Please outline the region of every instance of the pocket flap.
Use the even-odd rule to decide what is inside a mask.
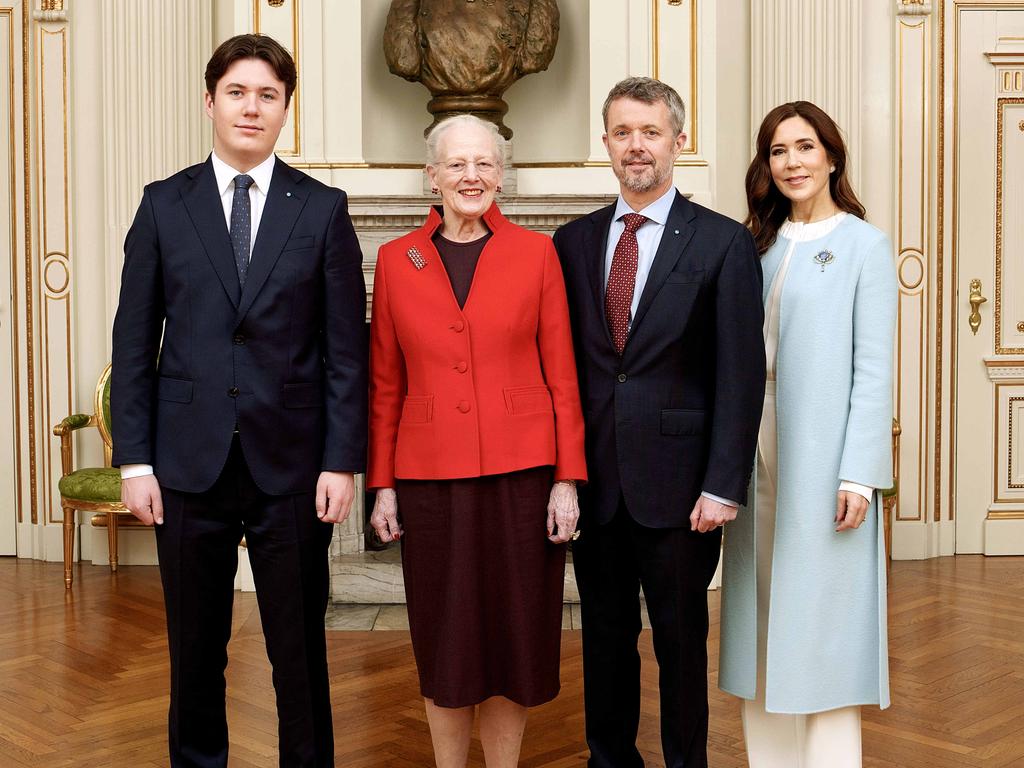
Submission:
[[[163,376],[160,376],[158,382],[158,390],[157,395],[158,399],[166,401],[185,403],[191,402],[193,398],[193,381],[182,379]]]
[[[297,250],[306,248],[310,248],[314,245],[315,237],[311,235],[293,237],[288,240],[282,250],[283,251]]]
[[[503,392],[508,413],[512,415],[543,412],[551,413],[553,409],[550,391],[546,385],[536,385],[524,387],[504,388]]]
[[[674,271],[669,273],[666,277],[666,282],[679,284],[700,283],[704,282],[705,270],[693,270],[691,271]]]
[[[433,395],[407,395],[404,400],[401,421],[405,423],[429,423],[432,418],[432,409]]]
[[[702,410],[686,409],[667,409],[661,411],[661,422],[660,429],[662,435],[701,435],[705,430],[706,412]]]
[[[302,408],[323,407],[322,385],[318,382],[301,382],[299,383],[288,383],[283,385],[283,399],[285,408]]]

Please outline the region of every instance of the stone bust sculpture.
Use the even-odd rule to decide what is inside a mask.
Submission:
[[[385,56],[391,72],[408,80],[422,82],[434,96],[426,106],[436,123],[452,114],[468,112],[496,123],[504,138],[511,138],[512,132],[501,121],[508,108],[501,96],[509,86],[524,75],[545,70],[553,57],[559,32],[559,13],[556,0],[392,0],[383,38]]]

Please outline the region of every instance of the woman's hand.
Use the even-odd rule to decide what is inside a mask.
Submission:
[[[397,519],[397,496],[394,488],[379,488],[376,493],[376,497],[370,523],[380,540],[386,543],[400,539],[402,532]]]
[[[560,481],[554,483],[550,494],[548,507],[547,524],[548,539],[555,543],[565,543],[572,539],[579,516],[579,510],[575,483]]]
[[[858,528],[865,520],[869,505],[868,500],[863,496],[855,492],[847,491],[839,491],[837,495],[837,509],[835,520],[837,524],[836,531],[840,532]]]

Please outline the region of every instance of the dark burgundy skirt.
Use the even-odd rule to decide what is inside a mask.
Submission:
[[[404,532],[401,546],[411,637],[423,695],[444,708],[475,705],[493,696],[503,696],[523,706],[534,706],[553,699],[559,691],[559,664],[564,572],[566,547],[547,541],[546,512],[553,476],[550,466],[500,475],[468,479],[432,481],[397,480],[398,511]]]

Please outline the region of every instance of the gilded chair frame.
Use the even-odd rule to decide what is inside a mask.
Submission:
[[[63,544],[64,578],[66,588],[71,589],[73,578],[72,569],[73,559],[76,510],[95,513],[94,518],[105,519],[108,534],[109,558],[111,571],[116,573],[118,561],[118,516],[131,514],[122,502],[99,502],[65,497],[62,493],[60,501],[63,512]],[[73,451],[73,432],[86,427],[96,427],[102,437],[104,454],[104,467],[110,467],[112,456],[112,438],[104,416],[104,393],[111,369],[109,362],[99,377],[94,395],[94,409],[92,415],[78,414],[67,417],[53,428],[53,434],[60,438],[62,477],[74,472]]]

